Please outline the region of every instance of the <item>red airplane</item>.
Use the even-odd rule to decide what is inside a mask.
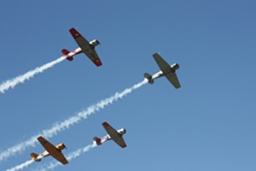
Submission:
[[[93,40],[89,42],[74,28],[71,28],[69,31],[79,46],[79,47],[74,50],[71,52],[66,49],[62,49],[62,53],[65,57],[66,55],[67,60],[71,61],[73,60],[73,56],[78,54],[83,53],[97,66],[101,66],[102,64],[102,63],[96,51],[95,52],[95,47],[101,43],[96,39]]]

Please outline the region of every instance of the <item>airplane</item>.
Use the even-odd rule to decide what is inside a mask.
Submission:
[[[93,40],[89,42],[74,28],[71,28],[69,31],[76,42],[76,43],[80,46],[71,52],[66,49],[62,49],[62,53],[69,61],[73,61],[73,56],[77,55],[78,54],[83,53],[97,66],[101,66],[102,64],[102,63],[96,51],[95,52],[95,47],[101,43],[96,39]]]
[[[171,65],[168,64],[158,53],[154,53],[153,56],[160,69],[161,70],[153,75],[153,76],[148,73],[144,73],[144,78],[147,79],[150,84],[153,84],[155,79],[159,78],[163,76],[165,76],[176,89],[181,87],[180,84],[180,83],[176,74],[176,70],[179,69],[179,64],[175,63]]]
[[[69,163],[61,151],[67,147],[62,143],[61,143],[55,146],[53,145],[44,138],[41,136],[40,135],[37,139],[45,149],[45,150],[47,150],[40,154],[32,153],[30,154],[33,161],[39,162],[43,159],[42,158],[52,155],[51,156],[63,164],[64,165]]]
[[[127,146],[122,136],[126,133],[126,130],[123,128],[122,128],[118,130],[115,129],[110,125],[106,122],[103,122],[102,125],[105,129],[108,134],[105,136],[101,138],[95,137],[93,138],[94,142],[98,145],[100,145],[105,142],[109,140],[113,140],[116,143],[122,148],[128,147]]]

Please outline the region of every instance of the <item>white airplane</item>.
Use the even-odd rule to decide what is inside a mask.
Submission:
[[[101,43],[96,39],[93,40],[89,42],[74,28],[71,28],[69,31],[79,46],[79,47],[71,52],[66,49],[62,49],[62,53],[65,57],[66,55],[67,60],[71,61],[73,60],[73,56],[78,54],[83,53],[97,66],[101,66],[102,64],[102,63],[96,51],[95,52],[95,47]]]
[[[148,81],[151,84],[153,84],[155,79],[159,78],[160,77],[165,76],[171,83],[175,88],[179,88],[181,87],[177,76],[175,72],[176,72],[177,69],[179,69],[179,64],[175,63],[171,65],[168,64],[158,53],[154,53],[153,56],[156,62],[161,70],[153,75],[153,76],[148,73],[145,73],[144,76]]]
[[[122,136],[126,133],[126,130],[124,128],[117,130],[115,129],[106,122],[103,122],[102,124],[108,134],[105,136],[101,138],[95,137],[93,138],[94,142],[98,145],[100,145],[105,142],[109,140],[113,140],[116,143],[122,148],[128,147],[127,146]]]
[[[63,155],[61,151],[65,148],[67,147],[62,143],[55,146],[53,145],[41,136],[37,138],[38,140],[45,149],[45,150],[47,150],[40,154],[32,153],[30,154],[33,161],[34,159],[36,162],[40,162],[42,159],[43,158],[51,155],[54,158],[63,164],[67,164],[68,162],[64,155]]]

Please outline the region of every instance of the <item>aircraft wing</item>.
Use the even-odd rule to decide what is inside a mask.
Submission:
[[[180,84],[177,76],[176,73],[174,73],[170,72],[170,66],[158,53],[154,53],[153,56],[156,62],[163,73],[163,75],[167,76],[166,77],[171,83],[175,88],[179,88],[180,86]]]
[[[166,77],[171,83],[175,88],[179,88],[180,87],[180,83],[176,74],[174,73],[170,73],[165,75]]]
[[[97,66],[101,66],[102,64],[102,63],[96,51],[92,49],[91,50],[90,43],[74,28],[72,28],[69,30],[71,34],[75,40],[76,42],[85,54],[86,55],[88,56],[93,63]]]
[[[169,71],[170,67],[170,66],[158,53],[154,53],[153,56],[156,62],[163,73],[164,74]]]
[[[87,55],[96,66],[101,66],[102,64],[102,63],[96,51],[94,49],[92,52],[87,54],[86,52]]]
[[[89,43],[78,31],[74,28],[72,28],[69,30],[71,34],[75,40],[76,42],[82,50],[85,50],[85,48],[89,48]]]
[[[116,129],[115,129],[106,122],[105,122],[101,124],[103,125],[103,126],[106,131],[114,142],[118,144],[121,148],[125,148],[127,146],[124,140],[120,134],[118,133]]]
[[[38,140],[48,153],[57,160],[63,164],[67,164],[68,162],[67,160],[60,150],[56,148],[56,147],[41,136],[37,138]]]

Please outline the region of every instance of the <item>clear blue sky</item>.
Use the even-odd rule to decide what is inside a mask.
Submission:
[[[84,54],[76,55],[73,62],[65,61],[6,92],[0,95],[0,150],[3,151],[12,146],[24,141],[59,122],[74,115],[91,105],[143,80],[143,72],[156,73],[159,69],[152,56],[154,52],[159,52],[165,60],[171,64],[177,62],[181,68],[177,71],[182,87],[177,90],[164,78],[156,80],[154,85],[147,84],[120,100],[48,140],[55,144],[64,142],[69,150],[62,151],[66,155],[91,143],[94,136],[104,136],[106,133],[100,124],[106,121],[116,128],[126,128],[127,132],[124,136],[127,145],[127,149],[122,149],[112,142],[108,142],[83,154],[65,166],[55,167],[55,171],[82,170],[121,170],[125,171],[138,170],[201,171],[228,171],[256,171],[256,127],[255,120],[256,82],[255,77],[256,31],[256,2],[252,0],[241,1],[237,0],[218,1],[202,0],[188,1],[146,0],[125,2],[115,1],[90,1],[76,0],[68,2],[46,1],[42,2],[28,1],[5,1],[0,3],[0,48],[1,52],[0,65],[0,82],[8,80],[60,57],[62,48],[74,50],[78,46],[69,33],[69,28],[74,27],[88,40],[97,39],[102,43],[96,49],[103,63],[102,67],[96,68]],[[23,152],[0,163],[0,170],[5,170],[29,160],[31,152],[41,153],[44,149],[38,144],[34,147],[29,147]],[[24,170],[34,170],[51,162],[53,158],[47,157],[39,163],[34,163]]]

